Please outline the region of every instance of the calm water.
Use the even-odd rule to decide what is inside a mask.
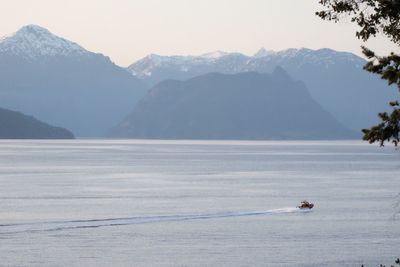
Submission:
[[[400,191],[400,152],[388,147],[384,149],[358,142],[201,142],[76,140],[78,141],[0,141],[0,266],[359,266],[363,263],[374,267],[378,262],[390,264],[400,255],[400,219],[393,218]],[[303,199],[311,200],[317,205],[312,212],[301,212],[294,208]]]

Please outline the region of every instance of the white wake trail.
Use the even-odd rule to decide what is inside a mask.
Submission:
[[[276,209],[264,211],[240,212],[227,212],[203,214],[197,214],[154,216],[143,216],[120,218],[97,219],[89,220],[54,221],[33,223],[17,224],[6,224],[0,225],[0,234],[7,234],[31,232],[50,231],[56,231],[72,229],[93,228],[112,226],[117,226],[152,223],[169,222],[177,221],[200,220],[226,218],[235,217],[254,216],[273,215],[278,214],[302,212],[308,212],[308,211],[295,208],[282,208],[280,209]]]

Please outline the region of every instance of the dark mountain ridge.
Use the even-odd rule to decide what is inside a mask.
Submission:
[[[345,139],[354,138],[358,135],[345,128],[317,103],[312,99],[303,83],[292,80],[283,69],[278,68],[271,74],[262,74],[254,72],[241,73],[232,75],[215,73],[208,74],[190,79],[186,81],[168,80],[160,83],[151,89],[145,97],[136,106],[133,111],[127,118],[111,131],[110,136],[120,138],[177,139],[227,139],[256,140],[291,139]]]
[[[278,66],[283,67],[294,79],[304,81],[312,97],[346,127],[357,131],[375,124],[379,121],[377,116],[378,112],[388,109],[388,102],[398,98],[396,88],[391,88],[377,76],[363,70],[366,61],[354,54],[346,52],[340,52],[330,49],[324,49],[314,50],[303,48],[301,49],[292,49],[276,52],[262,49],[253,56],[248,56],[237,53],[220,53],[220,56],[212,58],[183,56],[174,56],[170,57],[151,55],[131,65],[126,69],[134,76],[150,84],[155,84],[167,78],[171,79],[184,80],[211,72],[217,72],[231,74],[256,71],[262,73],[270,73]]]
[[[24,114],[6,109],[0,108],[0,139],[73,139],[74,137],[72,133],[64,128],[51,126],[38,120],[33,117],[24,115]]]

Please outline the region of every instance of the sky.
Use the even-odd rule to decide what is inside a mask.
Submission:
[[[0,36],[7,35],[28,24],[35,24],[46,28],[55,34],[77,43],[91,51],[106,54],[119,66],[127,66],[151,53],[166,55],[197,55],[218,50],[230,52],[240,52],[250,56],[262,47],[272,50],[279,50],[305,47],[315,49],[326,47],[342,51],[348,51],[360,55],[362,42],[355,37],[356,28],[349,21],[340,23],[326,22],[315,16],[315,12],[321,9],[318,0],[67,0],[0,0]],[[396,51],[396,47],[381,36],[366,44],[381,54]]]

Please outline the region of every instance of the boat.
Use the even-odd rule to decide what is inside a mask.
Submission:
[[[301,202],[299,206],[297,206],[297,208],[302,209],[312,209],[314,206],[314,204],[309,202],[305,200]]]

